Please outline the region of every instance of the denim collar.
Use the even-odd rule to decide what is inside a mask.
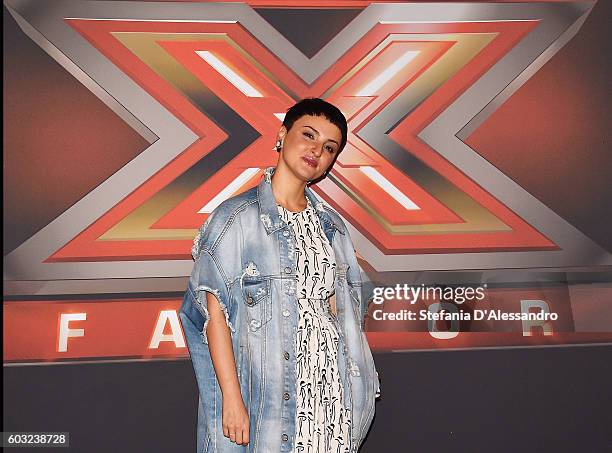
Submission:
[[[260,218],[268,234],[286,226],[285,222],[281,218],[278,212],[277,204],[272,190],[271,181],[271,177],[275,170],[275,167],[267,167],[264,172],[264,176],[257,187],[257,194],[260,214]],[[324,228],[334,228],[342,234],[346,233],[345,232],[344,226],[337,222],[330,214],[324,206],[323,203],[316,198],[313,191],[306,185],[305,194],[311,204],[315,209],[321,223]]]

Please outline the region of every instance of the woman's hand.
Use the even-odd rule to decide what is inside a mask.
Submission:
[[[222,420],[223,434],[238,445],[247,445],[249,442],[249,417],[243,401],[240,395],[230,396],[223,397]]]

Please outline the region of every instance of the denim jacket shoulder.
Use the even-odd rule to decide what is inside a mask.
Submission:
[[[236,220],[239,212],[256,202],[256,187],[225,200],[216,207],[210,214],[199,230],[193,241],[192,254],[194,260],[197,260],[202,248],[206,248],[213,253],[222,241],[227,233],[239,223]]]

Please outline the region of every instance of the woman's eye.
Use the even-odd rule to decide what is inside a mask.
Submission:
[[[307,136],[309,138],[314,138],[314,137],[311,133],[307,132],[304,132],[303,135]]]
[[[326,148],[328,152],[333,153],[335,151],[333,147],[329,146],[326,147]]]

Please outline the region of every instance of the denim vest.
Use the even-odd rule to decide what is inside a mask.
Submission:
[[[295,239],[292,229],[279,217],[270,179],[276,167],[268,167],[258,186],[224,201],[211,213],[195,238],[192,252],[195,262],[179,314],[194,369],[199,390],[199,402],[197,432],[197,451],[206,453],[247,452],[259,453],[292,452],[294,447],[296,410],[295,397],[296,387],[294,343],[299,317],[296,295],[296,274]],[[349,452],[356,452],[371,425],[380,388],[379,378],[364,331],[364,318],[372,293],[372,284],[358,264],[351,238],[342,219],[336,212],[319,201],[307,186],[304,193],[315,207],[323,229],[334,250],[337,267],[335,286],[337,315],[332,318],[339,332],[338,363],[344,391],[344,406],[351,409],[352,423]],[[230,330],[241,392],[250,420],[250,439],[248,445],[237,445],[223,435],[222,420],[222,395],[211,360],[206,331],[209,319],[206,292],[214,294],[219,302]]]

